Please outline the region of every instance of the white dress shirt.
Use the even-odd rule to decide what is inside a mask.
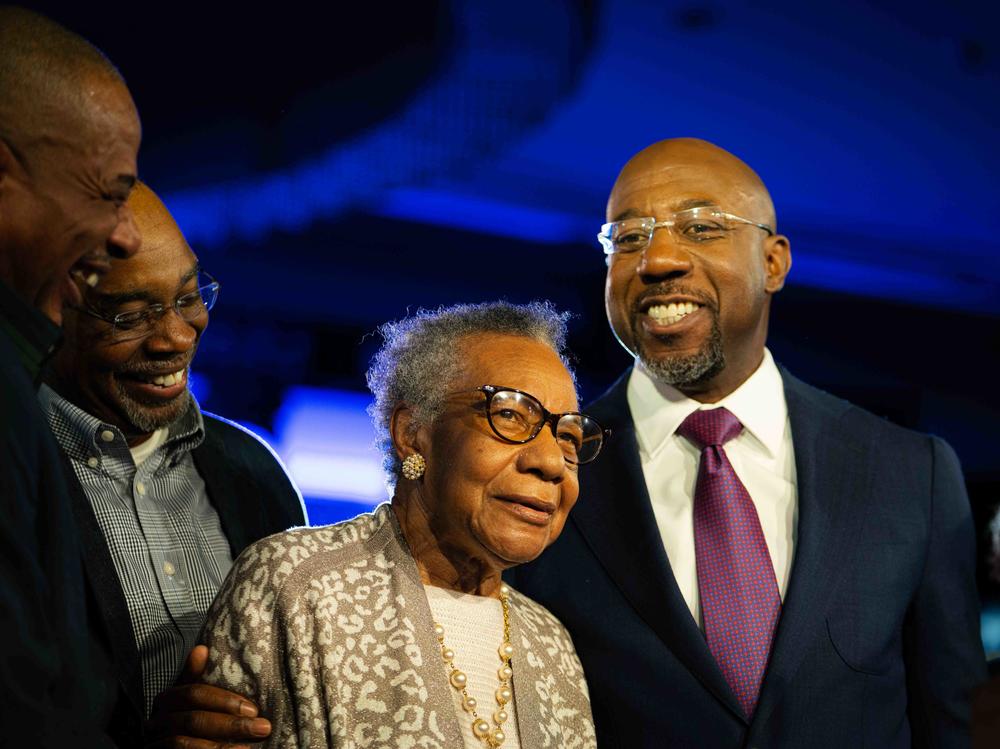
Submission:
[[[766,350],[761,365],[739,388],[715,404],[703,404],[689,398],[672,386],[658,383],[637,359],[627,387],[627,399],[635,425],[642,467],[654,514],[674,576],[695,621],[702,625],[693,532],[693,499],[700,457],[699,448],[675,432],[687,416],[696,410],[726,407],[745,426],[741,434],[723,446],[734,469],[754,502],[776,575],[779,593],[784,601],[795,547],[797,522],[797,487],[793,445],[782,380],[770,352]]]

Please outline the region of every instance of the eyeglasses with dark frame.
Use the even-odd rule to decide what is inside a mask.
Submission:
[[[212,309],[217,301],[219,293],[220,285],[211,275],[203,271],[199,271],[198,276],[199,287],[194,291],[178,296],[170,306],[157,303],[146,305],[140,309],[123,312],[110,316],[86,306],[77,309],[82,312],[111,325],[110,335],[113,342],[122,342],[144,338],[152,333],[162,316],[171,308],[177,313],[180,318],[188,322],[194,321]]]
[[[650,246],[654,231],[658,228],[667,228],[674,239],[683,244],[703,245],[727,238],[735,227],[731,224],[754,226],[766,232],[769,237],[775,234],[771,227],[721,210],[713,206],[700,206],[676,212],[662,222],[653,217],[638,217],[603,224],[597,237],[606,255],[624,254],[642,252]]]
[[[490,385],[484,385],[476,390],[486,395],[485,414],[492,431],[501,439],[512,444],[524,444],[536,438],[546,424],[548,424],[568,463],[580,465],[593,461],[598,455],[605,441],[610,435],[610,430],[602,428],[596,420],[580,412],[550,413],[537,398],[526,392],[512,388]]]

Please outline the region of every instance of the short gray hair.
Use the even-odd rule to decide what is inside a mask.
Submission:
[[[458,348],[462,338],[481,334],[513,335],[533,339],[550,346],[573,376],[566,350],[567,322],[572,313],[558,311],[549,301],[537,301],[522,305],[498,301],[485,303],[443,306],[435,310],[420,310],[406,318],[383,324],[378,330],[385,342],[373,357],[366,375],[374,400],[368,410],[373,420],[377,447],[380,451],[388,485],[393,488],[400,469],[400,462],[394,450],[390,433],[391,417],[397,406],[405,403],[414,409],[415,424],[430,424],[439,413],[445,395],[460,363]]]

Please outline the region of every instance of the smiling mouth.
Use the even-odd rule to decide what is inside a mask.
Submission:
[[[111,269],[106,255],[92,252],[83,256],[70,268],[69,275],[75,280],[91,288],[96,287],[102,277]]]
[[[60,283],[62,291],[62,299],[61,304],[73,307],[83,306],[85,293],[96,287],[102,275],[108,270],[108,266],[85,258],[72,265],[64,278]]]
[[[497,497],[500,501],[522,520],[534,525],[548,525],[557,508],[557,503],[544,500],[534,497],[512,495]]]
[[[663,326],[675,324],[690,314],[701,308],[701,304],[690,302],[684,302],[676,303],[672,302],[668,304],[655,304],[647,308],[644,312],[657,324]]]
[[[178,388],[178,386],[185,385],[187,381],[187,365],[185,365],[175,371],[161,373],[128,373],[123,375],[123,378],[144,386],[166,391]]]
[[[152,384],[163,387],[167,387],[172,386],[181,382],[184,380],[185,369],[181,369],[181,370],[163,375],[157,375],[148,380]]]
[[[92,271],[88,274],[85,269],[76,268],[70,271],[71,277],[80,283],[92,288],[96,287],[100,279],[99,273]]]

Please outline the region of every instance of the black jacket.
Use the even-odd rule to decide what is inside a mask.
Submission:
[[[59,330],[0,283],[0,725],[0,746],[60,747],[71,746],[102,748],[112,746],[103,730],[113,697],[110,660],[87,626],[88,608],[78,542],[71,509],[70,480],[64,472],[60,451],[36,399],[35,383],[43,362],[59,337]]]

